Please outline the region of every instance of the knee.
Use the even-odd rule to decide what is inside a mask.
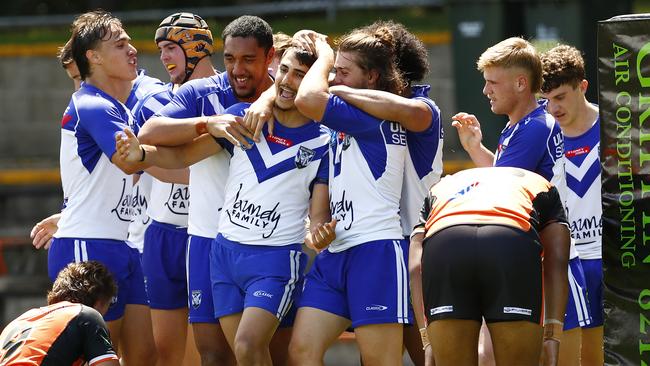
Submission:
[[[225,344],[221,344],[217,342],[204,342],[197,339],[195,343],[201,358],[202,365],[206,366],[217,365],[235,365],[236,363],[234,355],[227,343]]]
[[[268,344],[265,344],[260,340],[255,337],[251,336],[236,336],[234,344],[234,351],[237,362],[241,364],[250,364],[253,360],[257,360],[261,359],[263,354],[268,351]]]
[[[324,351],[322,351],[317,347],[313,344],[311,344],[304,339],[297,339],[293,336],[289,344],[288,351],[289,365],[300,365],[312,362],[323,359]]]

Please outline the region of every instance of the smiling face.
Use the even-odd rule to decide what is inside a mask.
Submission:
[[[186,59],[182,48],[176,43],[171,41],[163,40],[157,43],[160,53],[160,59],[168,74],[169,74],[170,80],[173,84],[181,84],[184,82],[186,75]]]
[[[357,62],[355,52],[338,51],[337,53],[334,65],[335,73],[333,85],[344,85],[352,88],[363,89],[372,88],[369,81],[368,72],[360,67]]]
[[[130,38],[125,30],[115,25],[111,25],[111,37],[101,41],[95,50],[87,50],[88,59],[97,66],[96,67],[101,68],[108,77],[121,80],[134,80],[137,76],[137,50],[130,43]]]
[[[485,80],[485,84],[483,90],[483,94],[487,96],[489,100],[492,112],[498,115],[508,115],[517,104],[517,96],[518,90],[522,88],[521,83],[521,78],[525,77],[518,68],[507,68],[496,66],[483,68],[483,76]]]
[[[300,63],[296,55],[295,50],[289,49],[284,54],[280,62],[277,73],[276,72],[275,84],[277,92],[275,100],[275,107],[284,111],[296,108],[294,102],[297,91],[305,75],[309,69],[309,66]]]
[[[227,36],[224,42],[224,63],[230,84],[234,90],[235,94],[240,101],[252,100],[262,92],[261,88],[263,84],[268,77],[268,68],[273,58],[273,47],[265,54],[264,48],[258,45],[257,40],[253,37],[235,37]]]

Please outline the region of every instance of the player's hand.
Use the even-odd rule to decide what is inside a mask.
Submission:
[[[253,142],[253,132],[245,127],[243,117],[227,114],[218,115],[209,117],[207,123],[208,132],[213,136],[219,138],[224,138],[231,142],[235,146],[242,147],[247,149],[251,147]]]
[[[273,105],[273,100],[265,100],[264,98],[260,98],[251,104],[243,118],[244,127],[249,131],[253,131],[253,140],[259,143],[259,138],[264,124],[268,124],[268,130],[270,135],[273,135],[275,118],[272,111]]]
[[[336,219],[332,219],[332,221],[325,223],[319,223],[314,227],[310,228],[310,232],[308,234],[305,239],[305,244],[309,247],[319,252],[326,248],[332,241],[336,238],[335,229],[337,223]]]
[[[143,152],[140,144],[137,138],[129,128],[125,128],[122,133],[117,133],[115,137],[116,141],[116,145],[117,155],[119,159],[125,162],[132,163],[138,162],[142,161],[143,157]]]
[[[452,126],[455,127],[458,132],[460,141],[464,149],[468,152],[479,148],[482,140],[482,133],[479,121],[474,115],[463,112],[460,112],[452,117]]]
[[[34,226],[31,231],[30,236],[33,246],[37,249],[49,249],[52,241],[53,236],[56,232],[58,228],[58,222],[62,214],[58,213],[45,218]]]
[[[312,30],[299,30],[292,38],[292,45],[296,47],[302,48],[306,50],[310,53],[314,55],[318,56],[318,51],[316,45],[317,41],[323,41],[327,44],[327,36],[323,34],[318,33]]]
[[[556,366],[558,362],[559,350],[560,344],[557,340],[551,339],[545,339],[543,343],[543,348],[541,356],[541,365],[546,366]]]

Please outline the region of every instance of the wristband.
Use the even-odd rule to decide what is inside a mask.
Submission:
[[[146,155],[146,151],[142,145],[140,145],[140,148],[142,152],[142,156],[140,160],[140,162],[144,162],[145,160]]]
[[[544,326],[548,325],[549,324],[558,324],[563,326],[565,324],[561,321],[556,319],[550,318],[544,320]]]
[[[200,136],[206,133],[208,133],[207,124],[207,122],[200,122],[195,125],[196,133]],[[207,120],[205,121],[209,121],[209,117],[205,119]]]
[[[563,331],[563,326],[562,322],[556,323],[548,323],[544,325],[543,339],[546,340],[553,340],[559,342],[560,342],[560,336],[562,335]]]
[[[431,346],[430,342],[428,338],[427,329],[425,328],[419,328],[421,339],[423,346],[423,350],[426,350],[427,347]]]

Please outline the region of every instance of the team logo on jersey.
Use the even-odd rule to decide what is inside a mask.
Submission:
[[[191,293],[191,304],[194,309],[198,309],[200,307],[202,299],[202,291],[200,290],[192,290]]]
[[[264,239],[269,238],[274,232],[278,225],[281,215],[278,211],[279,201],[271,209],[267,209],[244,198],[240,198],[243,185],[240,183],[234,202],[231,208],[225,210],[230,222],[234,225],[249,230],[261,230],[265,232],[261,235]]]
[[[172,183],[169,196],[165,205],[172,213],[180,215],[188,215],[189,197],[189,187],[173,184]]]
[[[134,213],[133,208],[134,205],[132,193],[132,187],[127,188],[126,178],[123,178],[122,181],[123,186],[121,195],[115,207],[110,211],[115,213],[118,219],[121,221],[131,222]],[[130,179],[132,177],[127,177]]]
[[[301,169],[307,167],[310,162],[311,162],[315,155],[315,151],[308,148],[304,146],[300,146],[298,151],[295,157],[295,164],[298,169]]]
[[[335,201],[330,200],[330,210],[332,217],[337,219],[339,225],[343,224],[344,230],[349,230],[353,224],[354,218],[354,211],[353,202],[346,200],[346,193],[344,189],[340,200]]]
[[[350,140],[350,135],[345,135],[345,133],[342,139],[342,148],[344,151],[348,149],[351,143]]]
[[[134,211],[134,220],[139,216],[142,220],[142,224],[145,225],[150,221],[150,217],[146,213],[148,207],[148,203],[145,195],[140,193],[140,185],[136,185],[133,194],[133,199],[134,203],[133,207]]]

